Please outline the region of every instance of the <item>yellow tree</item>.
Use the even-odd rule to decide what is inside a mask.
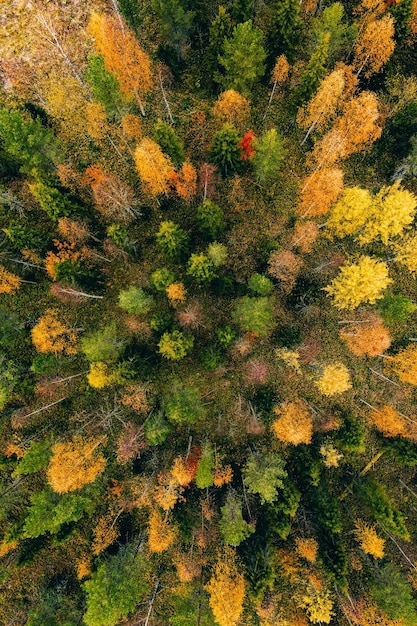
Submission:
[[[94,362],[90,364],[90,370],[87,375],[87,379],[90,386],[94,388],[101,389],[107,386],[112,385],[115,381],[115,376],[111,371],[106,363],[102,362]]]
[[[318,549],[318,545],[317,541],[313,538],[296,538],[296,550],[298,555],[310,562],[315,562],[316,560]]]
[[[307,216],[317,216],[326,214],[329,210],[332,204],[337,200],[343,189],[343,179],[344,175],[342,169],[332,168],[324,168],[314,172],[306,178],[300,196],[300,200],[297,208],[297,212],[303,219]]]
[[[281,55],[276,58],[275,64],[271,74],[271,81],[270,81],[273,85],[267,107],[263,119],[265,119],[267,115],[276,91],[278,85],[283,84],[287,80],[290,66],[285,55]]]
[[[0,265],[0,293],[10,294],[14,294],[19,289],[21,282],[22,282],[20,278],[11,272],[8,271],[4,266]]]
[[[42,353],[48,353],[48,352],[69,354],[77,354],[77,335],[75,331],[66,327],[59,321],[57,311],[53,309],[48,309],[39,319],[37,324],[32,328],[32,340],[37,350]]]
[[[159,145],[149,138],[144,138],[137,147],[135,153],[135,160],[138,173],[146,191],[152,196],[156,196],[162,193],[167,193],[169,189],[169,180],[175,172],[170,159],[162,151]]]
[[[395,256],[395,260],[406,267],[414,277],[417,275],[417,235],[408,235],[408,236],[395,243],[394,248],[396,253]]]
[[[243,610],[243,603],[245,596],[245,582],[244,577],[237,565],[234,551],[227,546],[222,552],[222,554],[214,566],[211,578],[205,588],[210,597],[209,602],[211,608],[216,622],[221,626],[238,626]]]
[[[170,304],[175,307],[185,302],[186,298],[186,291],[182,282],[178,283],[172,283],[167,286],[166,291]]]
[[[394,26],[394,18],[390,15],[385,15],[380,19],[369,21],[360,32],[355,44],[355,52],[354,65],[357,69],[357,76],[364,70],[364,76],[368,78],[373,74],[379,72],[383,66],[389,59],[395,47],[394,36],[395,31]]]
[[[384,555],[384,550],[385,540],[379,537],[374,527],[361,520],[357,520],[355,523],[355,536],[359,543],[362,550],[375,558],[382,558]]]
[[[151,63],[148,56],[142,49],[133,33],[118,17],[114,16],[92,13],[89,26],[90,33],[94,39],[97,51],[103,56],[106,69],[116,75],[120,86],[120,90],[128,99],[135,97],[142,114],[145,115],[142,98],[151,89],[152,83]]]
[[[369,191],[356,186],[344,189],[339,199],[334,205],[331,210],[329,218],[326,223],[327,228],[338,237],[342,237],[356,234],[359,229],[361,229],[369,218],[372,210],[373,199]]]
[[[408,427],[405,419],[392,407],[388,405],[385,405],[378,408],[373,408],[369,414],[369,419],[374,426],[387,437],[406,436]]]
[[[305,142],[313,130],[320,132],[324,130],[329,123],[335,116],[344,92],[345,82],[343,69],[336,69],[323,79],[317,91],[310,101],[307,106],[300,109],[297,115],[297,122],[300,127],[307,131],[307,132],[301,144]]]
[[[363,256],[355,263],[345,264],[341,268],[338,276],[324,289],[329,296],[333,296],[335,306],[341,310],[345,309],[352,310],[356,308],[361,304],[367,302],[373,304],[379,299],[383,297],[383,293],[387,286],[393,282],[388,275],[388,269],[386,263],[381,261],[377,261],[368,256]]]
[[[97,438],[84,438],[80,436],[74,436],[72,440],[66,442],[54,444],[52,448],[52,455],[47,470],[47,479],[53,490],[59,493],[66,493],[79,489],[85,485],[94,481],[98,475],[102,473],[106,464],[106,458],[98,451],[98,447],[107,441],[105,437]]]
[[[391,346],[391,339],[390,334],[383,324],[383,320],[379,316],[371,314],[364,314],[363,316],[359,316],[356,323],[350,324],[345,328],[340,331],[340,336],[347,344],[352,353],[360,357],[365,356],[369,356],[373,357],[381,354]]]
[[[402,382],[406,382],[413,385],[417,385],[417,345],[410,344],[405,349],[401,350],[393,357],[389,356],[385,357],[386,361],[386,369],[389,371],[394,371],[398,376]]]
[[[311,414],[306,403],[299,399],[293,402],[284,402],[279,406],[274,408],[274,413],[279,417],[272,423],[271,428],[275,436],[281,441],[295,445],[302,443],[310,444],[313,432],[313,426]]]
[[[233,124],[231,125],[243,124],[248,120],[250,112],[250,105],[248,99],[233,89],[230,89],[220,94],[212,110],[213,115],[219,122]]]
[[[165,551],[173,544],[176,534],[175,529],[169,522],[166,515],[163,517],[158,509],[154,509],[150,515],[148,525],[148,545],[151,552],[158,553]]]
[[[344,392],[351,388],[352,384],[350,378],[349,371],[345,365],[339,362],[335,362],[324,367],[323,368],[320,378],[316,382],[317,387],[322,394],[326,396],[333,396]]]

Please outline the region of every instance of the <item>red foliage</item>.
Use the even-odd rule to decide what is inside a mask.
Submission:
[[[238,144],[242,150],[241,157],[242,160],[249,160],[255,155],[256,151],[252,146],[252,142],[256,138],[252,130],[248,130],[245,134],[242,139]]]

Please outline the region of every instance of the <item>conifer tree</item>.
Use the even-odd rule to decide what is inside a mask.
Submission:
[[[254,82],[263,76],[265,69],[264,63],[266,55],[262,42],[263,36],[262,31],[253,27],[252,21],[248,21],[237,25],[233,30],[232,36],[224,42],[223,53],[219,57],[219,63],[224,67],[225,75],[222,79],[222,83],[228,89],[233,89],[241,93],[245,94],[249,92]]]

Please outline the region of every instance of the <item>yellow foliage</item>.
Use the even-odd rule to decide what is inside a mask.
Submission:
[[[107,124],[107,120],[105,111],[103,106],[101,103],[93,102],[88,102],[86,105],[87,127],[87,132],[92,138],[97,140],[101,139],[105,136],[105,132]]]
[[[165,511],[172,510],[179,499],[180,499],[183,488],[180,483],[178,483],[171,471],[166,473],[161,473],[158,477],[158,483],[154,495],[154,501]]]
[[[235,559],[235,552],[230,548],[225,548],[221,557],[214,566],[211,579],[205,587],[210,596],[209,603],[213,613],[216,622],[221,626],[238,626],[243,610],[243,603],[245,595],[245,582],[243,574],[239,571]]]
[[[346,366],[339,362],[335,362],[323,368],[321,376],[316,382],[317,387],[322,394],[326,396],[331,396],[342,393],[352,387],[349,372]]]
[[[52,352],[57,353],[62,353],[72,355],[77,353],[77,336],[75,331],[66,328],[58,319],[58,314],[56,310],[52,309],[48,309],[33,328],[31,333],[33,343],[38,351],[42,353]]]
[[[367,189],[362,189],[358,187],[345,188],[340,198],[332,208],[329,218],[326,224],[330,231],[338,237],[343,237],[349,235],[354,235],[366,222],[370,217],[372,209],[372,197],[370,193]]]
[[[325,589],[317,589],[315,585],[311,584],[308,584],[304,592],[299,599],[298,604],[299,607],[305,610],[311,623],[320,623],[329,624],[333,614],[333,602],[329,591]]]
[[[166,290],[168,298],[170,302],[174,307],[180,304],[185,302],[186,298],[186,291],[182,282],[178,283],[172,283],[167,286]]]
[[[329,468],[332,467],[338,467],[339,461],[343,458],[343,454],[338,451],[330,442],[325,442],[327,443],[322,444],[320,448],[320,453],[322,456],[324,465]]]
[[[212,110],[213,115],[219,122],[233,124],[244,123],[249,118],[250,108],[249,101],[244,96],[232,89],[230,89],[220,94]]]
[[[406,382],[413,385],[417,385],[417,346],[412,344],[411,344],[399,352],[393,357],[386,357],[386,368],[395,372],[402,382]]]
[[[87,554],[85,554],[77,560],[77,576],[78,580],[81,580],[87,577],[91,572],[91,557]]]
[[[368,77],[381,70],[382,66],[387,62],[394,50],[395,45],[394,38],[394,20],[392,16],[386,14],[380,19],[368,22],[365,27],[360,32],[355,44],[355,55],[354,64],[359,74],[365,67],[364,76]]]
[[[99,554],[109,546],[117,539],[118,535],[114,517],[111,513],[107,513],[100,517],[93,531],[92,553],[96,556]]]
[[[415,278],[417,274],[417,235],[410,235],[395,244],[395,249],[396,253],[395,260],[406,267]]]
[[[374,527],[361,520],[357,520],[355,523],[355,535],[359,543],[362,550],[375,558],[382,558],[384,555],[384,550],[385,540],[379,537],[376,532]]]
[[[231,465],[227,465],[223,467],[219,466],[216,466],[213,475],[213,483],[215,486],[220,487],[231,482],[233,477],[233,471]]]
[[[342,116],[335,121],[335,129],[340,132],[343,139],[340,155],[343,158],[360,151],[367,149],[382,134],[382,128],[376,124],[380,118],[378,98],[373,92],[361,91],[358,96],[353,98],[346,103]]]
[[[174,172],[173,166],[170,160],[162,151],[158,144],[148,138],[144,138],[137,147],[135,153],[135,160],[137,169],[141,180],[147,192],[152,196],[167,192],[169,188],[169,180]]]
[[[98,447],[104,443],[107,438],[83,438],[80,436],[74,436],[72,440],[64,443],[57,443],[52,446],[52,454],[47,471],[47,475],[48,481],[54,491],[58,493],[65,493],[79,489],[85,485],[94,481],[99,474],[103,472],[106,464],[106,460],[104,456],[98,452]]]
[[[341,69],[336,69],[323,79],[316,93],[309,102],[306,107],[299,109],[297,116],[297,122],[300,127],[304,129],[322,131],[335,115],[344,91],[345,84],[344,71]]]
[[[151,552],[158,553],[165,551],[171,546],[174,541],[176,535],[175,530],[166,519],[164,519],[158,510],[154,509],[150,514],[148,528],[148,545]]]
[[[302,400],[297,400],[294,402],[284,402],[278,407],[274,407],[274,413],[280,417],[272,423],[271,427],[274,434],[280,441],[287,442],[296,445],[303,443],[310,444],[313,431],[312,417],[306,403]]]
[[[14,550],[18,545],[18,541],[16,540],[8,540],[4,539],[0,544],[0,558],[5,556]]]
[[[383,292],[392,281],[388,276],[388,269],[386,263],[381,261],[377,261],[368,256],[361,256],[357,263],[346,264],[341,267],[339,274],[330,285],[323,289],[330,295],[334,297],[334,305],[339,309],[347,309],[352,310],[356,308],[361,304],[365,302],[373,304],[379,299],[383,297]]]
[[[300,361],[300,356],[298,352],[290,350],[286,348],[279,348],[274,351],[276,357],[283,360],[287,366],[292,367],[297,373],[301,373]]]
[[[287,79],[289,71],[289,64],[285,55],[280,55],[276,60],[274,67],[271,74],[271,82],[276,84],[280,83],[284,83]]]
[[[174,479],[179,486],[184,487],[188,487],[194,478],[196,473],[195,468],[188,463],[186,459],[184,459],[180,456],[175,458],[173,466],[171,470],[171,474]]]
[[[0,265],[0,293],[10,294],[14,294],[19,288],[21,283],[21,279],[17,276],[10,272],[3,266]]]
[[[136,115],[128,113],[123,117],[121,122],[124,133],[129,137],[137,140],[142,139],[142,123],[139,117]]]
[[[384,327],[382,319],[376,315],[368,314],[363,314],[364,320],[358,319],[358,323],[350,324],[345,328],[340,331],[340,337],[347,343],[350,350],[357,356],[376,356],[382,354],[391,344],[391,339],[389,331]]]
[[[313,538],[296,538],[296,550],[299,555],[308,561],[314,563],[316,560],[318,548],[318,542]]]
[[[87,375],[87,379],[90,386],[94,388],[101,389],[107,386],[111,385],[115,382],[115,378],[114,374],[110,372],[106,363],[100,362],[95,362],[90,364],[90,371]]]

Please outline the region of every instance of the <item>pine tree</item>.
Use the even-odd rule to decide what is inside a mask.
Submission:
[[[256,80],[262,78],[265,70],[264,62],[266,57],[266,53],[262,44],[263,34],[259,29],[253,27],[252,21],[250,21],[238,24],[233,30],[232,36],[224,42],[223,54],[219,56],[219,63],[224,67],[225,75],[222,79],[222,84],[228,89],[233,89],[244,94],[248,93]]]
[[[303,102],[309,99],[316,90],[325,74],[326,70],[326,65],[329,49],[330,33],[326,32],[322,37],[317,44],[317,45],[310,58],[306,68],[301,77],[301,83],[295,94],[295,100],[298,102]]]

